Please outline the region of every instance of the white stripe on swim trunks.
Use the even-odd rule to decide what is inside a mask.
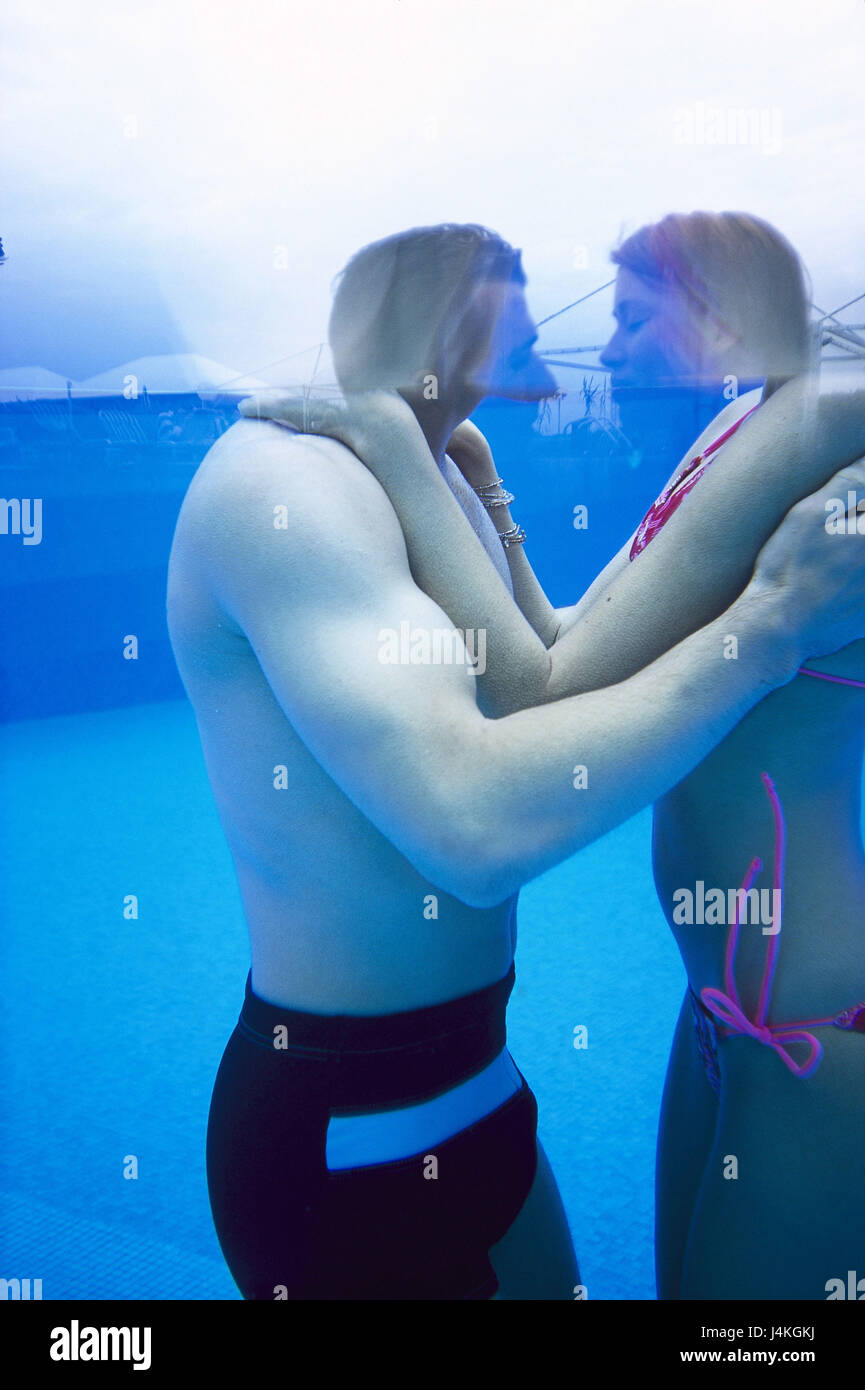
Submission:
[[[498,1108],[521,1089],[522,1081],[506,1047],[498,1057],[478,1074],[441,1095],[420,1104],[389,1111],[351,1116],[331,1116],[328,1123],[326,1146],[326,1163],[328,1170],[335,1171],[391,1161],[428,1152],[431,1147],[446,1140]]]

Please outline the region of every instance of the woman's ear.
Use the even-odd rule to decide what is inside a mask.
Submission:
[[[741,346],[741,339],[719,320],[709,317],[704,328],[704,340],[708,354],[714,358],[721,360],[725,360],[734,348]]]

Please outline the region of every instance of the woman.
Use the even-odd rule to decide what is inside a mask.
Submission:
[[[618,267],[613,314],[618,326],[599,357],[609,370],[612,392],[624,430],[639,444],[647,430],[679,444],[666,455],[677,458],[730,400],[762,385],[767,347],[781,379],[809,369],[812,355],[806,290],[801,262],[792,246],[764,221],[744,214],[672,214],[630,236],[610,257]]]
[[[719,979],[719,933],[677,919],[672,900],[679,883],[725,883],[739,862],[743,871],[759,842],[767,869],[776,853],[766,823],[786,810],[790,870],[783,902],[784,964],[780,960],[780,933],[746,932],[739,940],[734,972],[735,925],[724,951],[725,984],[737,978],[747,1017],[767,1004],[756,997],[756,981],[774,984],[768,1017],[804,1020],[827,1011],[812,1008],[817,960],[824,979],[820,1000],[841,982],[848,956],[855,996],[860,999],[862,861],[857,808],[861,774],[861,692],[853,685],[814,681],[817,672],[862,680],[861,643],[811,670],[752,712],[710,757],[655,807],[653,846],[656,885],[692,982],[682,1007],[667,1076],[658,1144],[656,1235],[658,1286],[661,1297],[770,1296],[820,1296],[833,1272],[827,1248],[825,1280],[811,1279],[795,1255],[810,1248],[800,1226],[791,1265],[776,1239],[787,1203],[803,1195],[804,1167],[771,1163],[771,1136],[787,1154],[805,1103],[819,1096],[829,1112],[839,1103],[845,1141],[812,1172],[812,1232],[835,1230],[837,1247],[851,1218],[861,1241],[862,1215],[838,1198],[836,1178],[846,1171],[853,1195],[861,1166],[855,1143],[856,1107],[831,1087],[830,1064],[843,1077],[846,1063],[857,1066],[854,1039],[823,1032],[822,1074],[804,1095],[795,1072],[780,1073],[772,1049],[737,1044],[718,1049],[717,1022],[729,1012],[720,996],[703,999],[698,982]],[[803,275],[796,253],[776,231],[754,217],[699,214],[669,217],[636,233],[617,251],[616,331],[602,354],[617,392],[640,380],[691,376],[699,388],[767,376],[764,389],[735,402],[711,423],[692,455],[733,428],[792,375],[807,368],[812,348]],[[749,1177],[751,1196],[743,1203],[720,1155],[756,1150],[748,1101],[730,1102],[729,1091],[759,1096],[763,1074],[776,1093],[773,1131],[758,1159],[764,1178]],[[813,809],[832,795],[822,837],[827,854],[818,882],[802,883],[802,863],[812,861]],[[836,751],[814,776],[812,760],[798,758],[796,744],[806,732]],[[662,504],[627,549],[637,559],[666,510]],[[827,968],[813,922],[834,922],[833,940],[824,942],[836,961]],[[730,1226],[741,1231],[748,1259],[737,1267]],[[760,782],[766,765],[776,773],[769,801],[761,798]],[[728,809],[714,832],[710,829],[711,807]]]
[[[855,1033],[865,992],[860,919],[865,873],[859,831],[863,642],[823,659],[760,704],[711,755],[656,806],[653,843],[656,885],[681,951],[689,982],[673,1045],[660,1126],[657,1183],[657,1269],[661,1298],[823,1298],[830,1281],[863,1266],[865,1208],[857,1178],[865,1158],[857,1096],[863,1045]],[[470,423],[458,428],[447,449],[492,515],[503,538],[516,601],[548,650],[542,661],[513,622],[501,580],[473,537],[432,456],[408,424],[402,455],[363,453],[364,432],[353,427],[364,407],[317,407],[310,427],[355,447],[386,489],[403,527],[415,576],[460,628],[487,627],[487,675],[480,677],[481,696],[495,714],[622,681],[723,611],[749,579],[757,552],[790,507],[863,451],[860,394],[843,387],[821,392],[802,372],[808,357],[807,302],[797,260],[773,228],[743,216],[699,214],[654,238],[644,229],[638,273],[627,267],[628,242],[618,256],[640,293],[666,309],[664,333],[678,320],[697,374],[765,378],[764,391],[732,401],[697,439],[657,505],[567,618],[555,614],[534,578],[486,443]],[[742,880],[784,892],[769,922],[740,924]],[[695,926],[680,909],[708,884],[734,905],[730,919],[698,913]],[[725,278],[713,278],[695,247],[714,227],[713,247],[726,248]],[[634,328],[623,305],[635,287],[623,274],[616,300],[621,332]],[[296,405],[282,401],[261,411],[296,424],[302,418]],[[743,257],[763,261],[753,286],[736,279]],[[736,658],[735,632],[717,659]],[[850,487],[861,481],[860,464],[852,464]],[[439,563],[444,546],[453,563]]]

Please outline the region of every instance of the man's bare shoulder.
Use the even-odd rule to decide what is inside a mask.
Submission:
[[[268,421],[243,420],[230,428],[211,448],[196,473],[185,498],[175,538],[176,561],[184,557],[221,585],[233,575],[245,585],[256,576],[265,593],[273,579],[296,593],[339,574],[343,587],[349,580],[347,561],[356,576],[394,564],[401,570],[408,567],[403,533],[386,493],[358,457],[337,440],[298,433]]]
[[[271,529],[292,529],[301,540],[303,534],[316,537],[350,525],[355,531],[373,525],[401,540],[403,535],[385,491],[359,458],[340,441],[320,436],[302,434],[270,421],[240,420],[221,436],[205,456],[186,497],[195,514],[210,525],[217,525],[226,537],[258,532],[264,513],[270,518]]]
[[[289,493],[295,501],[307,496],[312,504],[331,492],[330,484],[339,485],[338,491],[383,491],[370,472],[351,450],[335,439],[301,433],[268,420],[243,420],[231,426],[209,450],[195,476],[196,486],[215,498],[230,497],[233,503],[262,487],[269,488],[275,485]]]

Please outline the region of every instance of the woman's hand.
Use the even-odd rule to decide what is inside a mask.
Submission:
[[[480,429],[471,420],[464,420],[453,432],[448,443],[446,452],[457,466],[472,488],[477,489],[495,483],[498,476],[490,446]]]
[[[301,432],[333,438],[346,445],[384,485],[396,467],[410,456],[412,466],[419,460],[427,459],[431,468],[438,469],[414,413],[397,391],[373,390],[331,399],[309,399],[277,391],[260,393],[242,400],[237,408],[245,418],[268,419]]]

